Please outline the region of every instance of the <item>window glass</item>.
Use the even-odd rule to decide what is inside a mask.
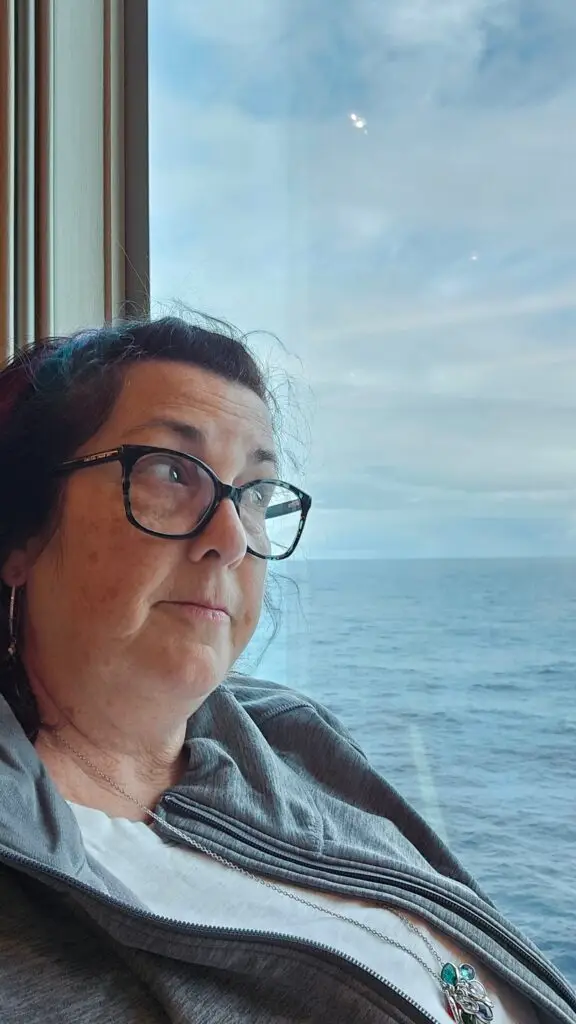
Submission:
[[[174,299],[253,332],[254,347],[293,375],[294,391],[285,391],[298,449],[291,481],[311,492],[314,502],[298,554],[270,569],[271,598],[282,605],[281,631],[266,650],[272,624],[266,614],[248,653],[247,670],[311,694],[341,717],[373,762],[448,842],[500,907],[576,982],[574,883],[576,865],[576,276],[574,183],[576,179],[576,6],[568,0],[316,0],[242,0],[150,0],[151,276],[154,314],[167,311]]]

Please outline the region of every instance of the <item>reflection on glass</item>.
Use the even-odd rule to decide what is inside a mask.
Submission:
[[[288,587],[283,629],[258,671],[306,691],[332,708],[363,742],[374,762],[415,804],[507,911],[576,983],[574,924],[576,653],[573,624],[576,607],[576,404],[574,397],[576,146],[569,128],[576,115],[576,18],[572,4],[536,2],[530,16],[513,0],[482,4],[385,2],[244,5],[242,18],[220,3],[172,4],[151,0],[152,287],[158,310],[176,294],[191,305],[252,330],[274,331],[300,360],[315,401],[306,486],[316,501],[299,554],[283,573],[300,580],[300,606]],[[254,657],[263,650],[265,631],[254,639]]]

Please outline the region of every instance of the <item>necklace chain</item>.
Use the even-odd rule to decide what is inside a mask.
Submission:
[[[451,963],[445,964],[434,947],[425,935],[399,911],[392,907],[387,908],[404,922],[407,928],[423,941],[441,968],[440,980],[435,971],[415,952],[396,940],[382,934],[369,926],[307,900],[259,877],[207,849],[179,829],[160,817],[107,776],[83,754],[79,752],[58,733],[60,741],[76,756],[82,760],[110,785],[155,820],[182,838],[186,842],[225,866],[237,871],[284,896],[357,926],[406,953],[419,963],[432,977],[435,981],[439,980],[445,995],[449,1011],[457,1024],[482,1024],[493,1021],[493,1002],[488,998],[485,988],[476,978],[474,968],[467,964],[461,964],[459,970]],[[15,603],[17,587],[12,587],[9,620],[10,644],[8,650],[9,659],[15,661],[17,648]]]
[[[312,907],[316,910],[324,910],[332,916],[341,920],[350,923],[366,930],[384,941],[389,943],[408,953],[438,982],[438,974],[430,968],[421,957],[411,949],[399,942],[395,939],[391,939],[372,928],[359,922],[346,917],[344,914],[335,912],[324,907],[319,907],[317,903],[313,903],[293,893],[289,893],[270,882],[266,882],[250,872],[243,867],[239,867],[215,853],[214,853],[197,843],[184,833],[178,828],[161,818],[156,814],[125,791],[123,787],[121,786],[98,768],[82,754],[73,747],[64,736],[58,737],[69,749],[75,755],[80,758],[103,778],[108,782],[125,797],[155,819],[192,845],[196,847],[204,853],[228,867],[232,867],[236,871],[242,871],[249,879],[253,879],[262,885],[275,890],[283,895]],[[398,916],[410,930],[419,936],[436,958],[442,969],[444,963],[437,951],[424,935],[409,921],[405,917],[403,913],[390,907],[394,913]]]
[[[417,953],[396,940],[382,934],[369,926],[307,900],[275,885],[230,862],[219,855],[208,850],[185,833],[162,819],[107,776],[83,754],[77,751],[61,736],[61,741],[73,753],[84,761],[114,788],[165,827],[183,838],[186,842],[225,866],[237,871],[284,896],[357,926],[406,953],[420,964],[442,988],[451,1015],[457,1024],[481,1024],[493,1021],[493,1002],[488,998],[485,988],[476,978],[474,969],[465,963],[460,966],[460,971],[450,963],[445,964],[426,936],[401,913],[392,907],[387,908],[404,922],[407,928],[422,940],[440,965],[441,971],[440,977]],[[445,975],[447,968],[450,976],[448,981]]]

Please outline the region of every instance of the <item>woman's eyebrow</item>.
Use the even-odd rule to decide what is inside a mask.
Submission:
[[[206,435],[202,429],[190,423],[169,418],[155,417],[127,432],[131,434],[144,430],[150,427],[160,427],[174,433],[182,440],[189,443],[191,442],[205,448],[207,443]],[[278,472],[278,462],[274,450],[260,446],[248,453],[248,461],[258,463],[271,463],[274,467],[275,472]]]

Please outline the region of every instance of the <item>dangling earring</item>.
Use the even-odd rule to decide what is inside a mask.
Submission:
[[[13,586],[11,591],[9,613],[9,629],[10,643],[8,649],[8,655],[11,660],[16,660],[17,642],[16,607],[16,601],[17,587]]]

